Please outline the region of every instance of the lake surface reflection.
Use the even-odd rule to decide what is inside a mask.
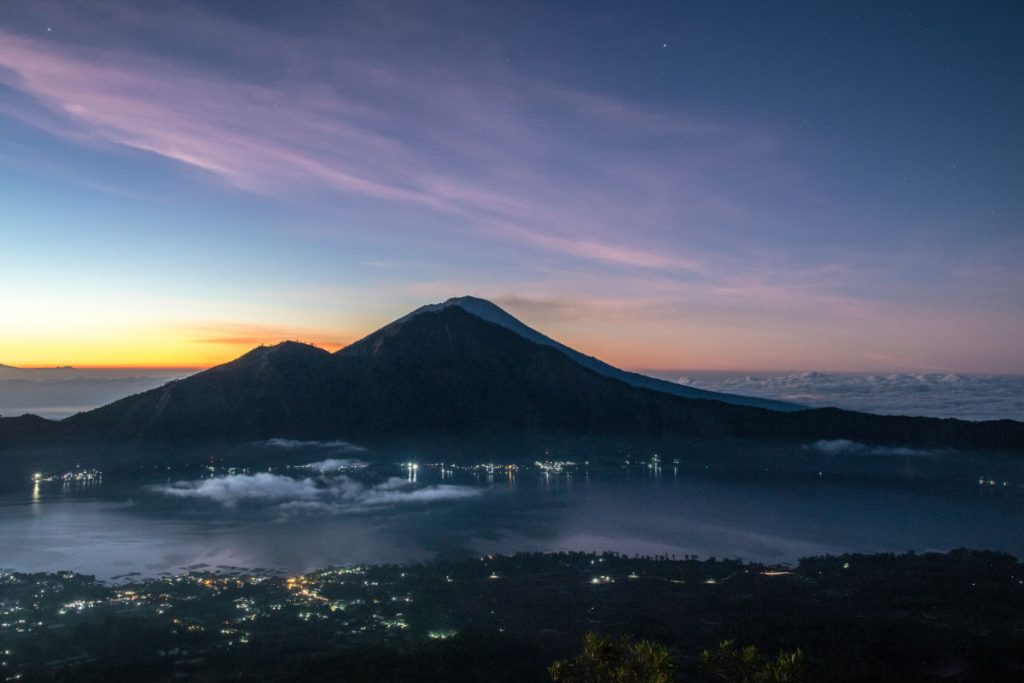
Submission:
[[[885,485],[812,476],[767,477],[686,471],[674,468],[586,469],[550,474],[534,468],[488,473],[388,466],[343,473],[298,472],[190,481],[106,482],[89,486],[26,483],[24,491],[0,496],[0,567],[25,571],[73,570],[106,579],[136,572],[147,577],[200,565],[299,572],[329,565],[418,562],[436,558],[501,552],[570,550],[733,557],[770,562],[791,562],[803,556],[823,553],[946,550],[962,546],[1000,550],[1024,557],[1024,495],[1015,482],[996,486],[970,481],[942,486],[902,479]]]

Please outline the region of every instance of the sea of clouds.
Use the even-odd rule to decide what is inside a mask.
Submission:
[[[348,472],[365,467],[365,462],[330,459],[302,466],[319,476],[296,477],[268,472],[225,475],[153,486],[151,490],[169,497],[207,501],[231,508],[240,506],[271,507],[282,512],[308,511],[333,513],[358,512],[388,506],[431,503],[470,498],[481,495],[482,488],[441,484],[423,485],[405,478],[393,477],[375,483],[362,481],[338,472]]]
[[[188,375],[189,371],[161,369],[89,369],[83,370],[70,368],[28,369],[0,367],[0,416],[15,416],[30,413],[53,419],[59,419],[101,406],[129,395],[149,390]]]
[[[1024,420],[1024,375],[981,375],[926,373],[759,373],[650,371],[650,375],[709,390],[784,400],[814,407],[832,406],[881,414],[920,415],[978,420],[995,419]],[[132,394],[150,389],[188,374],[181,371],[155,370],[77,370],[66,368],[27,370],[0,367],[0,415],[13,416],[29,412],[56,419],[97,407]],[[359,448],[343,442],[307,442],[276,438],[266,446],[292,449],[314,447],[355,451]]]
[[[813,407],[831,406],[880,414],[918,415],[976,420],[1005,419],[1024,420],[1024,375],[980,375],[923,373],[899,373],[877,374],[806,372],[798,373],[753,373],[691,372],[683,375],[661,372],[657,375],[694,387],[716,391],[785,400]]]

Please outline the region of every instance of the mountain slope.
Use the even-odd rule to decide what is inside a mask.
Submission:
[[[663,402],[663,396],[630,387],[578,365],[558,351],[530,341],[468,313],[456,306],[405,318],[336,353],[342,379],[351,389],[344,411],[346,425],[353,430],[368,429],[373,432],[431,433],[551,431],[584,432],[663,430],[676,418],[673,404]]]
[[[458,307],[482,319],[499,325],[530,341],[556,349],[577,363],[604,376],[619,380],[632,386],[658,391],[688,398],[715,400],[738,405],[744,405],[782,411],[794,411],[804,409],[801,405],[775,400],[722,393],[694,388],[632,372],[625,371],[610,365],[594,357],[585,355],[546,336],[523,323],[490,301],[472,296],[464,296],[449,299],[443,303],[427,305],[417,309],[398,322],[426,312],[434,312],[452,307]]]
[[[259,347],[231,362],[165,385],[65,419],[62,423],[71,432],[125,438],[246,437],[257,438],[286,434],[303,435],[319,433],[329,421],[329,415],[335,399],[334,364],[329,353],[315,347],[294,342],[285,342],[272,347]]]

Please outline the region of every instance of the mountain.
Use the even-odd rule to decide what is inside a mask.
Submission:
[[[490,301],[472,296],[463,296],[449,299],[443,303],[426,305],[412,312],[407,318],[426,312],[436,312],[453,306],[461,308],[481,319],[501,326],[530,341],[559,350],[575,362],[604,376],[613,378],[635,387],[644,388],[689,398],[715,400],[738,405],[745,405],[783,411],[801,410],[805,406],[776,400],[722,393],[698,389],[632,372],[625,371],[610,365],[594,357],[585,355],[550,338],[526,325]]]
[[[333,354],[294,341],[256,349],[232,362],[62,421],[73,433],[115,435],[126,438],[189,438],[231,436],[253,440],[278,436],[305,438],[345,435],[352,437],[381,435],[539,432],[664,431],[676,418],[675,397],[632,387],[584,368],[555,349],[535,343],[455,306],[406,317]]]
[[[602,434],[732,436],[793,440],[848,439],[857,442],[986,449],[1020,449],[1024,443],[1024,423],[1008,421],[978,423],[955,420],[881,416],[831,409],[783,412],[714,400],[696,399],[637,386],[594,369],[554,342],[532,339],[522,331],[475,314],[473,307],[494,318],[494,310],[473,301],[422,308],[334,354],[293,341],[255,349],[232,362],[54,423],[30,417],[0,420],[0,443],[72,440],[77,443],[113,443],[212,439],[242,441],[276,437],[370,439],[376,437],[429,435]]]
[[[0,364],[0,380],[19,379],[26,379],[30,380],[43,379],[60,379],[72,377],[76,374],[75,368],[67,366],[44,368],[23,368]]]

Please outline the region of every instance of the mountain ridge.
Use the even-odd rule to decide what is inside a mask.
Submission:
[[[844,439],[873,444],[1019,451],[1024,443],[1024,423],[1009,421],[978,422],[875,415],[832,409],[779,412],[757,407],[679,396],[632,385],[585,366],[552,345],[539,343],[455,305],[427,309],[399,319],[334,354],[296,341],[253,349],[233,361],[57,422],[14,418],[0,419],[0,443],[62,440],[118,443],[202,439],[251,440],[273,438],[366,438],[424,435],[600,434],[677,435],[794,440]]]

